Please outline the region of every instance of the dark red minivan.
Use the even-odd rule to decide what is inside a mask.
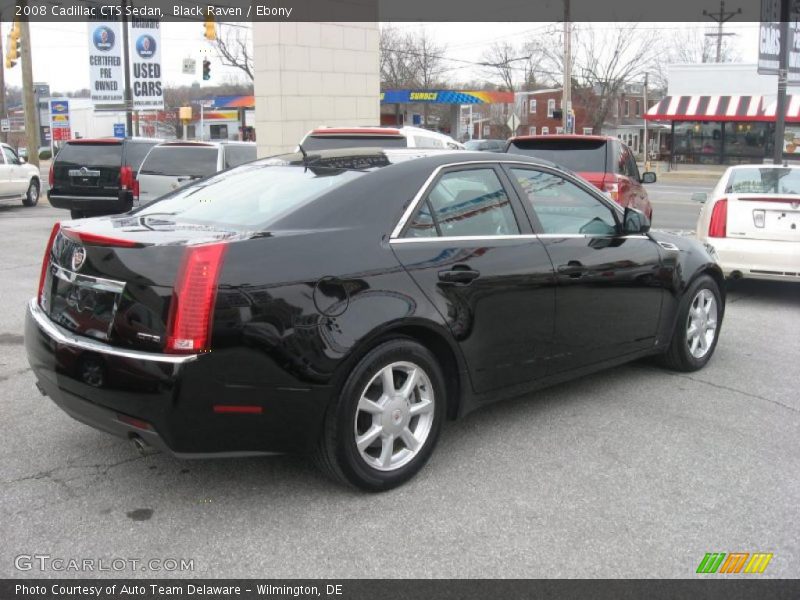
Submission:
[[[579,135],[540,135],[513,137],[509,139],[505,151],[508,153],[532,156],[550,161],[574,172],[607,194],[622,207],[632,207],[641,211],[652,220],[652,209],[647,193],[642,184],[656,182],[656,173],[646,172],[640,175],[633,151],[619,139],[609,136]]]

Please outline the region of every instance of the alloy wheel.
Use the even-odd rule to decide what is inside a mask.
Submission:
[[[435,401],[433,388],[430,378],[423,368],[413,362],[393,362],[380,369],[367,384],[361,394],[356,410],[354,426],[355,443],[361,457],[367,465],[381,471],[393,471],[409,463],[425,445],[433,426]]]
[[[690,305],[687,320],[686,341],[689,351],[694,358],[699,359],[704,357],[710,349],[714,341],[716,333],[718,316],[717,303],[713,293],[708,289],[702,288],[695,296]]]

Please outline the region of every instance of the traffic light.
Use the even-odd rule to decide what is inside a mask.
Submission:
[[[206,59],[204,59],[202,64],[203,68],[203,80],[206,81],[210,80],[211,76],[210,69],[211,71],[211,64],[210,60]]]
[[[20,45],[20,27],[19,22],[15,21],[12,26],[11,31],[8,36],[8,41],[6,55],[6,68],[13,68],[20,57],[21,48]]]
[[[206,15],[204,25],[205,31],[204,36],[207,40],[212,41],[216,40],[217,36],[216,29],[216,24],[213,15]]]

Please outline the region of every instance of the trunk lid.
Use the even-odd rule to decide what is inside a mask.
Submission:
[[[800,195],[778,194],[728,194],[727,221],[727,237],[732,238],[777,241],[800,241]]]
[[[57,194],[82,196],[86,197],[99,196],[116,196],[119,191],[123,149],[121,141],[97,140],[99,141],[74,141],[66,144],[58,154],[53,164],[53,192]]]
[[[54,239],[49,258],[42,296],[42,307],[53,322],[75,333],[113,345],[148,351],[163,351],[166,343],[170,306],[174,287],[188,246],[232,239],[238,235],[210,227],[177,223],[151,216],[147,218],[132,217],[91,219],[65,224]]]

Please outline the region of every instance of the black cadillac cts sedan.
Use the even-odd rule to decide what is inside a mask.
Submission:
[[[309,453],[332,477],[367,490],[387,490],[411,478],[431,456],[443,423],[488,403],[649,355],[657,355],[669,367],[687,372],[704,367],[714,352],[724,311],[723,273],[705,247],[694,240],[652,232],[643,214],[621,208],[589,184],[554,165],[525,157],[472,152],[438,153],[375,148],[277,156],[219,173],[128,214],[61,223],[53,228],[43,262],[38,294],[28,305],[25,346],[40,389],[74,418],[106,431],[183,457],[234,456],[292,452]]]

